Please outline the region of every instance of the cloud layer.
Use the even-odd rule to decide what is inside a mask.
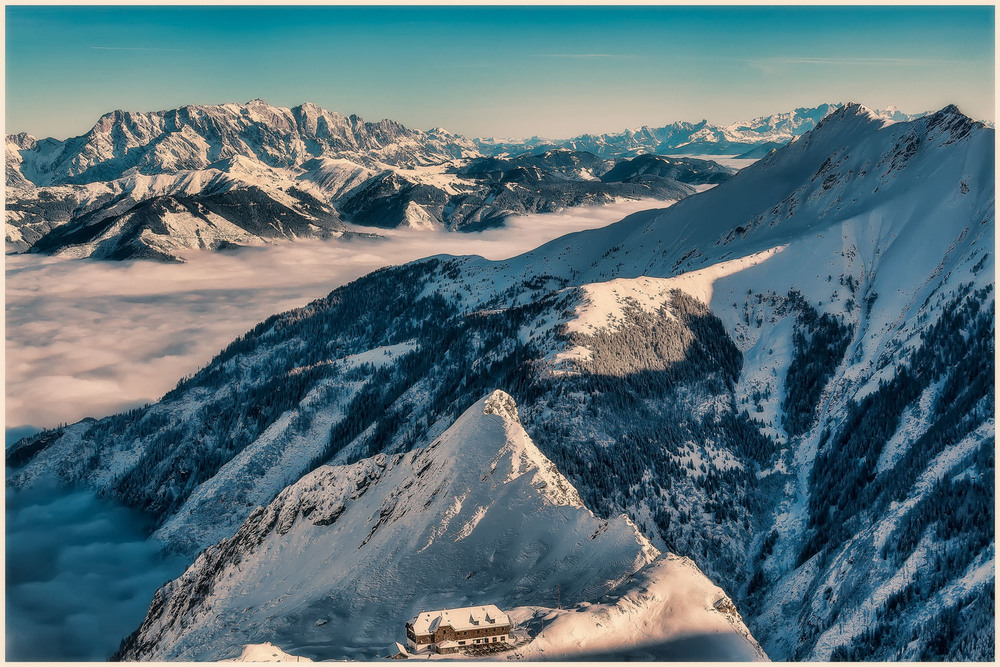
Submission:
[[[524,252],[565,233],[610,224],[635,211],[666,205],[648,200],[513,218],[506,228],[473,234],[403,230],[377,230],[389,239],[294,243],[230,253],[199,253],[186,264],[175,265],[146,262],[113,263],[26,255],[6,257],[6,423],[8,428],[29,425],[47,427],[89,416],[98,417],[158,399],[183,376],[201,368],[227,343],[273,313],[300,306],[374,269],[436,254],[478,254],[498,260]]]
[[[6,660],[24,661],[106,660],[125,636],[141,623],[156,588],[183,572],[184,564],[180,559],[164,557],[155,543],[146,541],[142,517],[127,509],[99,499],[90,491],[63,489],[47,481],[22,491],[6,491]]]

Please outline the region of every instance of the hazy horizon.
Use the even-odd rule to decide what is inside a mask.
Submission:
[[[807,7],[316,7],[109,7],[7,6],[6,131],[60,139],[85,134],[102,114],[118,109],[145,111],[260,99],[288,108],[309,100],[328,109],[373,120],[390,118],[412,128],[442,127],[467,137],[543,137],[555,139],[706,119],[719,125],[826,103],[856,101],[873,108],[896,107],[908,113],[936,110],[952,102],[974,119],[994,120],[993,90],[994,70],[993,7]]]

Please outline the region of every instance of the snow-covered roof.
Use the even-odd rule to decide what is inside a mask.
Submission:
[[[415,634],[431,634],[439,627],[445,625],[452,627],[455,631],[462,631],[480,628],[486,628],[509,625],[510,621],[508,616],[495,605],[488,605],[421,612],[409,622]]]

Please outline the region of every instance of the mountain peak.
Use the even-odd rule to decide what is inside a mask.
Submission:
[[[302,111],[310,114],[317,115],[324,113],[326,110],[322,107],[315,103],[310,101],[306,101],[301,104],[296,108]]]
[[[853,101],[848,101],[838,112],[846,116],[856,115],[873,114],[873,111],[861,103]]]
[[[973,120],[960,111],[956,105],[950,104],[929,116],[927,123],[927,128],[944,137],[945,143],[950,143],[966,137],[975,130],[987,127],[985,123]]]
[[[933,114],[934,117],[954,117],[969,118],[954,104],[949,104]]]
[[[271,167],[286,168],[316,157],[345,157],[378,152],[380,161],[394,165],[430,164],[475,154],[474,144],[460,136],[447,133],[428,135],[387,119],[372,124],[353,114],[349,119],[309,101],[291,109],[256,98],[243,104],[234,102],[214,105],[189,105],[175,109],[144,112],[116,110],[103,114],[85,135],[60,141],[50,139],[51,149],[22,154],[23,173],[36,186],[116,180],[135,168],[143,175],[173,174],[180,170],[202,169],[222,156],[240,154]]]
[[[503,391],[498,389],[485,399],[483,413],[487,415],[491,414],[496,415],[506,420],[519,423],[519,418],[515,401],[510,395]]]
[[[816,125],[813,131],[825,131],[831,127],[845,125],[853,125],[852,121],[863,123],[870,121],[877,121],[884,125],[888,120],[861,103],[850,101],[835,109],[820,120]]]
[[[20,133],[6,135],[6,139],[7,143],[12,144],[22,150],[34,148],[37,144],[37,138],[26,132],[18,132]]]

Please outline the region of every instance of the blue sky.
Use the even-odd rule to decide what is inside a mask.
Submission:
[[[392,118],[417,129],[441,126],[467,135],[524,136],[536,134],[555,138],[684,120],[732,121],[825,102],[855,100],[876,108],[893,105],[911,113],[955,103],[974,118],[994,118],[994,7],[429,7],[6,7],[6,131],[64,138],[86,132],[101,114],[116,108],[141,111],[262,98],[289,107],[305,101],[371,120]]]

